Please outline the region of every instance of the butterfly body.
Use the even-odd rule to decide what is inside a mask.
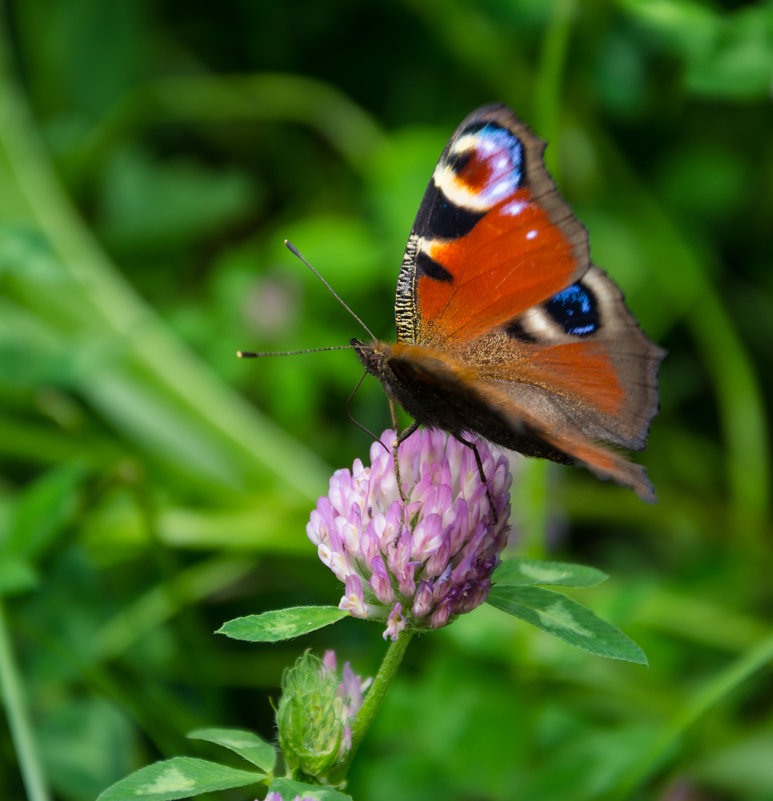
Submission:
[[[380,379],[386,390],[419,424],[444,429],[460,437],[469,430],[509,449],[559,462],[582,464],[600,475],[632,487],[644,500],[654,501],[654,492],[643,468],[627,460],[613,448],[644,449],[650,422],[657,410],[657,368],[664,353],[647,339],[626,307],[620,290],[590,259],[587,234],[558,193],[542,162],[544,144],[502,104],[480,108],[463,120],[442,153],[424,197],[408,241],[397,284],[396,311],[397,343],[351,341],[367,371]]]

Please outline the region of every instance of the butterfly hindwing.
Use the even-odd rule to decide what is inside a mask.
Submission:
[[[592,266],[582,278],[554,297],[533,307],[502,326],[495,327],[471,342],[454,342],[448,350],[449,355],[477,368],[476,382],[488,381],[520,404],[544,416],[550,408],[552,420],[558,412],[586,437],[634,450],[641,450],[645,445],[650,422],[658,408],[657,371],[663,352],[648,340],[626,307],[621,292],[600,268]]]
[[[643,467],[628,461],[621,455],[595,442],[586,436],[554,396],[549,393],[540,396],[534,385],[523,384],[526,391],[514,397],[508,390],[506,383],[480,379],[470,367],[447,358],[439,359],[429,348],[398,344],[389,347],[386,357],[389,374],[397,379],[390,393],[418,420],[426,419],[426,408],[435,408],[431,425],[457,432],[460,420],[465,420],[465,430],[473,430],[493,442],[524,454],[549,459],[557,462],[582,464],[603,478],[610,478],[633,488],[642,499],[651,502],[655,499],[654,490]]]

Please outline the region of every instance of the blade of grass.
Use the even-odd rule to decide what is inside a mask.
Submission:
[[[638,762],[623,779],[610,795],[611,801],[622,801],[631,797],[634,791],[663,767],[669,755],[677,755],[676,744],[685,732],[699,721],[708,711],[728,697],[731,693],[754,674],[770,663],[773,658],[773,634],[769,636],[750,649],[713,678],[704,684],[676,714],[650,749],[644,753]]]
[[[28,801],[49,801],[50,797],[44,771],[40,761],[38,749],[33,733],[28,710],[25,702],[23,685],[15,660],[3,602],[0,597],[0,688],[17,757],[27,795]]]
[[[267,471],[308,498],[314,498],[330,471],[311,452],[260,415],[226,387],[185,349],[150,308],[145,305],[105,256],[73,208],[50,165],[27,106],[10,75],[8,48],[4,30],[0,30],[0,163],[25,199],[32,219],[48,239],[80,293],[82,302],[77,306],[89,334],[97,324],[103,328],[108,341],[115,338],[148,376],[149,391],[170,397],[193,417],[185,436],[207,439],[222,452],[222,461],[241,474],[241,489],[262,479]],[[155,419],[152,413],[145,420]]]

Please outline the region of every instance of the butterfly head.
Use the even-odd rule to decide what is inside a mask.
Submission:
[[[418,419],[422,417],[413,406],[411,390],[394,372],[391,362],[395,349],[399,349],[400,345],[393,345],[377,340],[366,343],[355,338],[349,341],[369,375],[375,376],[382,384],[389,398],[397,400],[414,418]]]
[[[386,343],[375,341],[368,343],[363,342],[356,338],[352,338],[350,343],[368,373],[382,380],[384,376],[385,362],[388,346]]]

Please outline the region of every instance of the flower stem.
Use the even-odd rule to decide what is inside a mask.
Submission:
[[[403,631],[396,641],[390,643],[377,673],[352,726],[352,745],[345,759],[328,778],[333,783],[340,783],[345,777],[354,755],[368,730],[379,708],[388,688],[396,674],[414,632]]]
[[[50,797],[46,784],[44,773],[39,757],[28,714],[24,701],[22,684],[14,657],[2,601],[0,597],[0,695],[5,705],[9,726],[16,751],[24,784],[29,801],[49,801]]]

